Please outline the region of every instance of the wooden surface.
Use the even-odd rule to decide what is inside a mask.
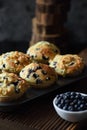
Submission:
[[[57,115],[53,107],[52,100],[53,102],[53,98],[57,95],[56,94],[68,91],[77,91],[85,93],[87,93],[87,77],[77,82],[76,82],[67,86],[63,87],[63,88],[56,91],[51,94],[44,97],[41,97],[35,100],[34,100],[28,104],[24,106],[21,106],[21,108],[11,112],[0,112],[0,130],[8,130],[6,129],[13,130],[83,130],[81,129],[86,130],[83,128],[84,124],[86,129],[87,129],[86,122],[87,122],[86,120],[82,122],[78,123],[72,123],[64,120]],[[82,53],[81,54],[84,58],[84,55],[87,56],[87,50],[86,48],[85,53],[80,52]],[[85,121],[85,125],[84,123]]]

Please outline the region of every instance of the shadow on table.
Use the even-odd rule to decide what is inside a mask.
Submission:
[[[87,130],[87,118],[84,120],[79,122],[76,127],[75,130]]]

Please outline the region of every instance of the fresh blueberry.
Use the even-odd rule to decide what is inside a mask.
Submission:
[[[73,101],[74,104],[79,103],[81,102],[75,99]]]
[[[81,103],[81,100],[78,100],[77,105],[78,103],[78,107]]]
[[[87,108],[87,97],[84,96],[79,93],[75,92],[68,92],[61,94],[57,95],[57,106],[61,106],[62,104],[62,107],[59,107],[65,110],[71,111],[75,111],[86,110]]]
[[[63,108],[63,105],[62,104],[58,104],[58,106],[59,108]]]
[[[63,108],[63,110],[67,110],[68,108],[68,106],[66,104]]]
[[[68,110],[70,111],[74,111],[74,108],[72,106],[68,106]]]

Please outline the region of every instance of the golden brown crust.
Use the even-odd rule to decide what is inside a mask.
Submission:
[[[3,70],[9,72],[15,73],[19,73],[23,67],[24,67],[30,63],[30,59],[28,55],[21,52],[16,51],[13,51],[5,53],[0,56],[0,70]]]
[[[54,58],[55,55],[61,52],[60,51],[58,48],[58,46],[57,48],[54,44],[44,41],[40,41],[42,42],[39,42],[30,47],[27,51],[27,54],[30,56],[31,60],[43,63],[48,63],[49,60]]]
[[[57,76],[57,75],[54,70],[54,69],[45,64],[38,63],[40,64],[36,63],[32,63],[28,65],[23,69],[22,70],[20,73],[20,77],[21,77],[27,81],[28,81],[30,85],[36,88],[45,88],[50,86],[54,83],[55,83]]]
[[[4,72],[0,74],[0,101],[2,102],[6,102],[15,100],[22,96],[27,90],[29,88],[29,84],[23,79],[18,77],[16,74],[12,73],[10,73]]]
[[[56,68],[55,69],[55,70],[59,75],[66,76],[74,76],[79,75],[82,71],[84,67],[84,63],[82,58],[77,55],[69,54],[65,54],[67,55],[56,55],[54,59],[52,59],[54,60],[50,62],[50,67]]]

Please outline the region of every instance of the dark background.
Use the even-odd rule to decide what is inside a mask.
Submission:
[[[29,42],[31,38],[31,29],[32,25],[31,21],[34,16],[35,8],[35,0],[0,0],[0,54],[5,52],[13,50],[17,50],[26,52],[27,49],[29,45]],[[79,46],[86,45],[87,41],[87,0],[71,0],[71,8],[69,13],[68,14],[68,19],[66,24],[65,25],[69,30],[69,40],[70,44],[78,48]]]

